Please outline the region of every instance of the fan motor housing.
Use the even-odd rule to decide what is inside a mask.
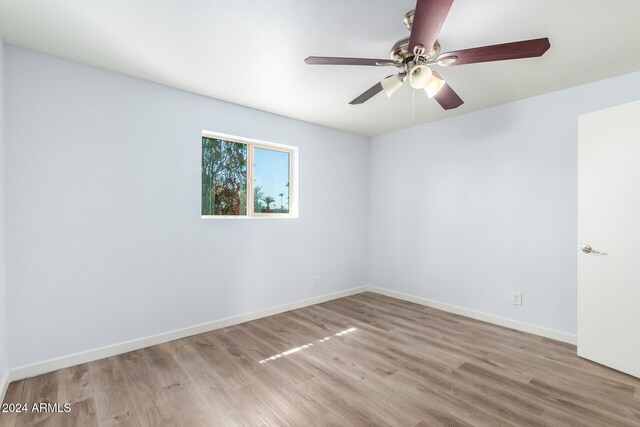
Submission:
[[[390,59],[391,59],[399,63],[405,63],[410,61],[415,57],[414,53],[409,51],[409,37],[407,37],[397,41],[393,46],[390,51]],[[438,57],[441,51],[441,46],[438,40],[436,40],[430,52],[424,56],[427,61],[434,59]]]
[[[415,57],[414,53],[409,51],[409,37],[406,37],[397,41],[391,49],[389,58],[399,63],[406,63],[410,61]],[[436,40],[430,52],[424,56],[427,61],[437,58],[441,50],[441,46],[438,40]],[[409,32],[411,32],[415,10],[411,10],[405,14],[404,22]]]

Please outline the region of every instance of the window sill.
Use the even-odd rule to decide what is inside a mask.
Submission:
[[[201,215],[201,219],[207,219],[205,220],[214,219],[239,219],[243,220],[250,219],[297,219],[299,215],[290,214],[282,215],[257,215],[253,216],[237,215],[238,216],[232,215]]]

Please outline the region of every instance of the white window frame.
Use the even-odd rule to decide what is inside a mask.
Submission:
[[[279,144],[263,141],[221,133],[202,130],[202,137],[217,139],[243,144],[247,146],[247,180],[246,215],[200,215],[204,219],[235,219],[258,218],[298,218],[298,148],[293,146]],[[253,166],[254,148],[260,148],[269,150],[285,152],[289,154],[289,213],[270,213],[254,212],[254,168]],[[200,153],[202,160],[202,147]]]

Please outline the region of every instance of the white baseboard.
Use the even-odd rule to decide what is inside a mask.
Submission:
[[[9,370],[8,370],[3,373],[2,379],[0,379],[0,403],[2,403],[6,394],[10,380],[9,381],[10,374]]]
[[[9,374],[10,382],[51,372],[57,370],[101,359],[155,345],[190,336],[234,325],[304,307],[367,291],[367,287],[359,287],[350,289],[268,308],[244,314],[233,316],[180,329],[128,341],[44,361],[12,368]],[[5,388],[9,384],[5,376]]]
[[[140,338],[78,353],[44,361],[12,368],[9,373],[5,374],[0,385],[3,398],[10,381],[15,381],[51,372],[57,370],[105,358],[178,339],[234,325],[304,307],[368,291],[411,302],[479,320],[576,345],[577,339],[575,335],[481,312],[445,303],[373,286],[363,286],[268,308],[252,312],[200,324],[189,327]]]
[[[375,293],[411,302],[479,320],[498,325],[545,337],[571,344],[577,344],[577,335],[565,332],[551,329],[519,321],[498,316],[453,305],[429,299],[373,286],[367,286],[367,290]]]

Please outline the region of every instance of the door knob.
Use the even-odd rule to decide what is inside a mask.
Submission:
[[[581,246],[581,250],[583,253],[590,254],[588,253],[603,255],[607,255],[607,253],[601,252],[594,250],[589,244]]]

